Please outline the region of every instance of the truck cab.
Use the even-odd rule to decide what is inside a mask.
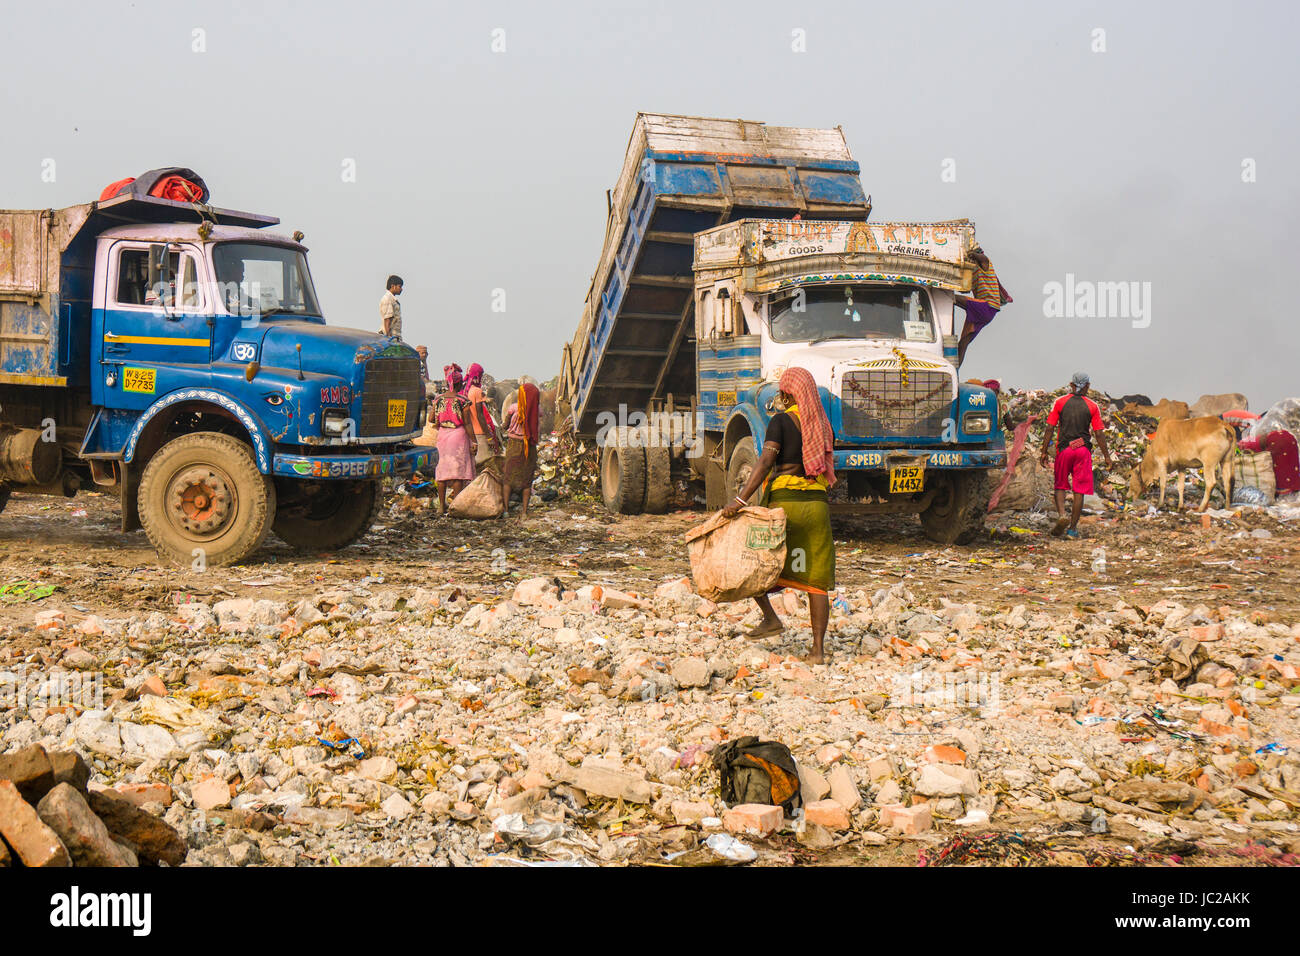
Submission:
[[[966,220],[935,224],[744,220],[699,234],[696,239],[698,410],[706,439],[700,462],[710,506],[720,506],[744,486],[761,450],[762,438],[773,413],[779,375],[791,365],[807,369],[817,383],[835,436],[835,471],[847,481],[832,501],[837,510],[861,513],[918,512],[930,537],[948,542],[969,540],[983,521],[983,472],[1005,464],[1004,440],[997,421],[997,397],[990,389],[958,381],[954,327],[955,296],[970,289],[972,267],[965,256],[974,243],[974,229]]]
[[[409,444],[421,434],[426,410],[418,354],[399,340],[361,330],[326,325],[300,235],[274,233],[275,218],[153,198],[127,196],[61,210],[0,213],[15,242],[9,287],[0,281],[0,496],[12,490],[70,494],[90,485],[118,491],[125,530],[142,525],[159,552],[175,562],[233,563],[252,553],[270,531],[295,548],[328,551],[350,543],[368,530],[381,500],[381,479],[428,467],[434,452]]]

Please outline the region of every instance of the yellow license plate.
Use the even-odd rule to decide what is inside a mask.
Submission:
[[[923,490],[925,465],[923,464],[895,466],[889,469],[889,493],[894,494],[919,492]]]
[[[717,394],[717,404],[720,406],[734,406],[737,402],[737,392],[733,390],[731,391],[719,391]]]
[[[388,427],[401,427],[406,424],[407,406],[406,400],[388,400],[387,423]]]
[[[122,387],[124,391],[145,394],[154,394],[156,389],[156,370],[127,367],[123,369]]]

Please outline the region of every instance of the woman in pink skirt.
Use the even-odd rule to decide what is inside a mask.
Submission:
[[[443,368],[448,389],[435,400],[434,416],[438,426],[437,435],[438,458],[435,475],[439,496],[440,515],[447,514],[447,505],[475,476],[474,441],[469,424],[470,402],[460,393],[463,383],[463,371],[454,363]]]

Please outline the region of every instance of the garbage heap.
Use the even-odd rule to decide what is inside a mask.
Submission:
[[[598,449],[594,441],[579,438],[573,433],[571,425],[566,422],[567,427],[542,437],[539,450],[537,481],[534,486],[536,492],[543,495],[552,489],[559,498],[578,501],[592,501],[599,498]]]
[[[1054,402],[1068,391],[1065,387],[1054,390],[1003,388],[999,396],[1001,420],[1011,447],[1017,428],[1028,423],[1027,441],[1014,466],[1013,477],[998,502],[998,510],[1038,510],[1049,506],[1053,495],[1051,469],[1040,466],[1039,459],[1047,427],[1046,420]],[[1106,441],[1114,459],[1114,467],[1108,470],[1100,469],[1096,495],[1105,503],[1116,505],[1127,497],[1127,485],[1130,472],[1140,461],[1146,446],[1146,437],[1156,429],[1160,420],[1136,411],[1123,411],[1119,400],[1094,389],[1088,394],[1099,406],[1105,428]],[[1095,455],[1096,464],[1103,465],[1099,455]]]

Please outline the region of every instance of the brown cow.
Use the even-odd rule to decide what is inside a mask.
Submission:
[[[1216,483],[1216,469],[1221,474],[1226,502],[1231,503],[1233,471],[1233,457],[1236,446],[1236,435],[1232,427],[1215,417],[1202,417],[1186,420],[1169,419],[1162,421],[1148,444],[1141,462],[1133,471],[1130,478],[1130,490],[1134,498],[1138,498],[1153,481],[1160,480],[1159,506],[1163,506],[1168,476],[1171,469],[1187,468],[1199,464],[1203,468],[1206,485],[1204,498],[1198,510],[1205,511]],[[1184,506],[1184,482],[1181,471],[1178,476],[1179,509]]]
[[[1190,417],[1190,409],[1186,402],[1163,399],[1156,405],[1141,405],[1131,403],[1123,407],[1122,411],[1134,413],[1163,421],[1167,419],[1184,420]]]

